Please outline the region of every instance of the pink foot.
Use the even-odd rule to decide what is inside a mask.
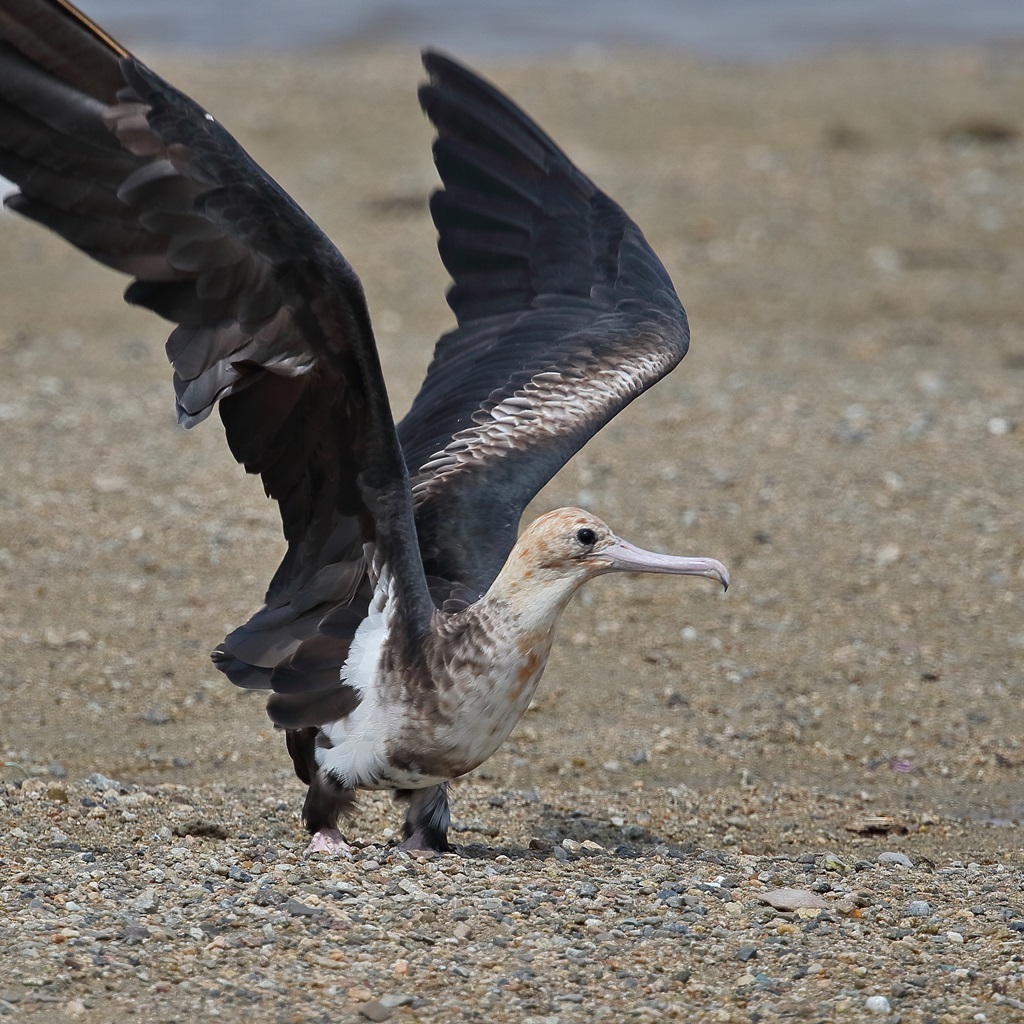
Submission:
[[[440,849],[435,845],[431,845],[423,831],[418,830],[410,836],[395,846],[394,850],[407,852],[421,856],[435,856],[445,852],[452,852],[452,848],[444,839],[444,848]]]
[[[314,836],[304,852],[303,856],[307,857],[315,853],[323,852],[339,858],[350,859],[352,855],[351,848],[337,829],[322,828]]]

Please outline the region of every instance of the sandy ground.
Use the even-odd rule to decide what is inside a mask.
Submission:
[[[456,794],[456,817],[483,819],[485,849],[511,857],[509,872],[544,869],[524,854],[533,838],[573,836],[573,807],[611,829],[639,820],[651,842],[676,844],[682,876],[706,876],[700,852],[723,849],[756,860],[830,851],[852,863],[894,850],[938,871],[969,863],[1019,872],[1024,758],[1024,325],[1021,290],[1024,274],[1024,52],[1013,48],[925,56],[837,57],[771,69],[707,65],[655,54],[605,54],[485,67],[641,225],[670,270],[692,320],[693,347],[680,369],[609,426],[538,499],[535,510],[582,503],[644,547],[720,557],[734,573],[728,596],[691,579],[600,579],[569,609],[536,705],[501,752]],[[228,456],[216,422],[186,434],[175,427],[162,324],[119,301],[120,281],[36,228],[6,215],[0,221],[0,732],[9,800],[30,836],[76,824],[65,804],[17,789],[27,775],[69,786],[76,815],[82,780],[93,771],[133,786],[183,785],[201,805],[216,784],[251,815],[246,831],[298,853],[300,788],[255,696],[236,691],[211,668],[206,653],[256,606],[282,551],[275,511]],[[360,52],[198,63],[150,58],[159,70],[210,108],[339,244],[365,281],[395,409],[407,407],[447,313],[425,198],[433,184],[428,127],[415,102],[416,54]],[[111,1022],[166,983],[161,1021],[199,1003],[154,975],[113,988],[58,966],[34,986],[11,979],[0,1003],[29,1020],[57,1012]],[[751,1019],[731,980],[710,965],[704,991],[668,993],[692,1009]],[[119,818],[99,825],[110,858],[129,858],[140,837]],[[813,1004],[819,1019],[846,1014],[842,977]],[[15,844],[3,852],[9,878],[46,864]],[[398,1012],[428,1020],[459,996],[456,988]],[[487,803],[486,792],[539,794],[514,816]],[[389,811],[373,802],[356,831],[378,843]],[[246,1010],[249,1019],[315,1020],[276,1005]],[[585,1008],[570,1001],[529,1011],[574,1021]],[[989,1019],[1003,1012],[983,985],[972,996]],[[268,791],[288,805],[273,823],[262,820]],[[902,1019],[942,1013],[941,991]],[[598,981],[583,990],[589,1013],[607,998]],[[549,861],[586,879],[593,861]],[[950,913],[968,897],[944,875]],[[478,1019],[503,1019],[499,1003]],[[866,817],[889,819],[869,833]]]

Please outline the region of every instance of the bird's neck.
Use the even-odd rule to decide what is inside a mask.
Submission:
[[[524,574],[506,565],[483,597],[460,612],[436,622],[445,654],[443,671],[450,676],[460,675],[467,680],[470,690],[483,695],[488,714],[496,714],[510,729],[529,704],[546,665],[561,614],[578,585],[560,576],[546,580],[543,573]]]
[[[466,614],[482,627],[496,643],[519,646],[522,638],[529,637],[538,645],[549,646],[561,615],[573,594],[584,581],[574,575],[539,565],[514,548],[512,553],[485,594],[466,609]]]
[[[540,565],[529,557],[529,552],[521,553],[517,545],[479,604],[497,609],[504,609],[527,631],[553,633],[565,608],[575,592],[584,581],[583,576]]]

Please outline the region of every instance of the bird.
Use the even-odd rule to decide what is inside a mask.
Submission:
[[[421,388],[403,419],[393,418],[361,280],[337,247],[210,113],[143,63],[67,0],[5,0],[0,15],[0,173],[17,185],[6,208],[57,233],[91,258],[132,278],[124,298],[174,323],[167,341],[178,422],[192,428],[218,407],[230,453],[278,505],[287,549],[258,610],[212,651],[214,665],[239,687],[268,691],[267,714],[284,737],[297,775],[307,788],[302,813],[311,853],[350,854],[339,825],[355,812],[358,790],[390,790],[407,804],[400,849],[451,852],[449,785],[493,756],[531,703],[548,658],[559,617],[577,588],[598,575],[618,571],[699,576],[729,587],[727,568],[713,558],[663,555],[633,546],[588,510],[550,510],[518,533],[525,508],[543,486],[607,421],[681,362],[689,345],[688,320],[670,277],[635,222],[587,177],[529,116],[488,81],[441,51],[424,50],[419,103],[436,130],[432,153],[441,184],[429,199],[439,254],[451,280],[446,296],[456,324],[438,339]]]

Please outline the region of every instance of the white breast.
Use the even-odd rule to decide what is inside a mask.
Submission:
[[[316,748],[318,767],[346,788],[422,788],[445,782],[482,764],[499,749],[530,704],[547,660],[551,639],[550,631],[513,635],[489,649],[486,661],[470,659],[445,668],[446,680],[438,680],[436,709],[432,713],[419,702],[403,699],[404,691],[397,681],[383,679],[382,656],[389,633],[394,605],[388,584],[378,584],[373,607],[357,631],[340,678],[358,691],[362,701],[348,717],[320,727],[330,745]]]

